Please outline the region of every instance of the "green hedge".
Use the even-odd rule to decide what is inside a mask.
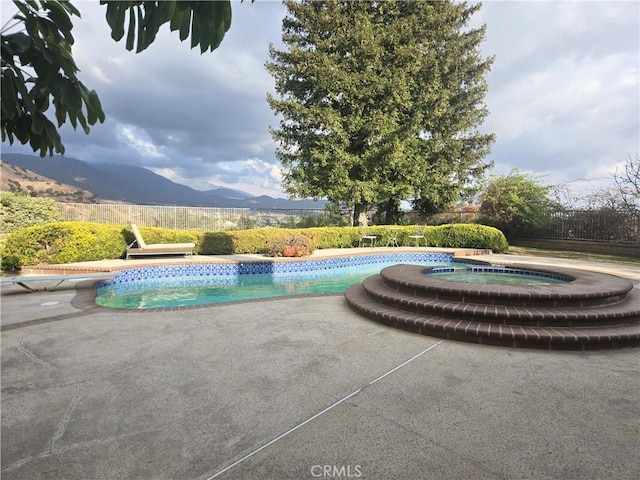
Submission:
[[[507,240],[501,231],[493,227],[477,224],[451,224],[428,227],[426,234],[428,244],[434,246],[456,248],[476,248],[483,249],[490,248],[493,252],[498,253],[505,252],[508,248],[508,244]]]
[[[135,239],[129,227],[80,222],[57,222],[20,229],[7,235],[1,248],[2,270],[12,270],[25,265],[70,263],[75,262],[122,258],[125,254],[127,246]],[[265,228],[248,230],[206,233],[148,227],[141,227],[140,231],[147,243],[171,243],[194,242],[196,246],[194,253],[203,255],[236,254],[267,254],[274,244],[293,236],[307,236],[312,249],[357,247],[362,233],[359,227],[317,227],[298,229]],[[428,245],[436,247],[457,247],[490,249],[497,253],[507,251],[508,244],[502,232],[492,227],[474,224],[453,224],[426,227],[423,232]],[[394,235],[400,245],[414,245],[413,240],[408,237],[418,231],[415,226],[370,226],[365,233],[378,236],[377,244],[384,247]]]
[[[127,245],[125,238],[122,233],[122,227],[91,223],[69,222],[58,222],[28,227],[10,233],[4,240],[1,253],[3,270],[12,270],[24,265],[47,264],[54,264],[118,258],[125,252]]]
[[[19,229],[7,235],[2,244],[0,254],[3,270],[8,271],[16,270],[26,265],[73,263],[77,262],[124,258],[127,246],[133,242],[134,238],[129,226],[118,226],[84,222],[56,222]],[[147,243],[168,243],[199,242],[201,235],[193,232],[157,228],[141,227],[140,232]],[[193,252],[197,253],[197,246]]]
[[[262,254],[267,253],[272,242],[300,233],[310,238],[315,249],[338,248],[349,248],[358,246],[362,232],[359,227],[314,227],[301,229],[280,229],[270,228],[204,233],[199,253],[204,254]],[[377,245],[386,246],[394,235],[400,246],[411,246],[416,243],[409,236],[419,232],[424,234],[428,246],[439,247],[472,248],[490,249],[497,253],[507,251],[508,243],[502,232],[492,227],[474,224],[450,224],[452,225],[428,226],[423,229],[418,229],[414,226],[372,226],[367,228],[366,234],[378,236]]]
[[[313,249],[318,248],[317,244],[309,231],[314,228],[300,229],[272,228],[259,228],[261,229],[241,230],[237,230],[225,232],[214,232],[204,233],[201,241],[199,253],[208,255],[229,254],[265,254],[269,253],[273,245],[290,237],[302,235],[309,237]]]

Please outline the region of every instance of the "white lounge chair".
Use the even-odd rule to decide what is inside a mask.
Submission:
[[[127,248],[126,257],[127,261],[131,256],[148,255],[192,255],[195,247],[195,243],[179,243],[157,244],[146,244],[136,225],[131,223],[131,228],[134,235],[135,239]],[[137,248],[133,246],[137,244]]]

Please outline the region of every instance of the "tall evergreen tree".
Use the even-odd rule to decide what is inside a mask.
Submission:
[[[485,35],[485,28],[467,29],[468,20],[481,6],[449,1],[287,1],[288,14],[283,21],[283,51],[271,46],[267,68],[275,80],[278,98],[269,94],[268,101],[274,113],[281,115],[280,126],[270,131],[279,145],[277,155],[283,166],[285,188],[291,195],[325,197],[334,202],[354,205],[354,219],[370,205],[383,205],[388,212],[387,221],[391,223],[401,201],[411,199],[438,208],[450,203],[467,183],[482,175],[489,165],[483,161],[494,139],[493,135],[479,133],[477,129],[488,113],[483,102],[487,87],[485,76],[493,60],[481,57],[479,46]]]

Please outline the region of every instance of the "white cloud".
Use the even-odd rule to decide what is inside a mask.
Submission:
[[[174,169],[168,168],[148,168],[153,172],[164,177],[169,179],[177,183],[183,183],[184,179],[176,173]]]
[[[244,161],[244,165],[257,173],[262,174],[266,174],[270,178],[276,180],[281,180],[281,174],[280,170],[277,165],[258,159],[253,159],[248,159]]]
[[[145,132],[133,126],[119,126],[120,136],[124,139],[126,144],[138,152],[142,157],[161,158],[167,158],[164,154],[159,151],[158,147],[151,142]]]
[[[264,67],[264,59],[256,57],[247,52],[224,50],[219,53],[214,64],[214,61],[208,65],[206,75],[210,78],[227,85],[230,90],[241,93],[248,96],[264,100],[267,90],[273,90],[272,84],[274,83],[271,77],[266,71]]]
[[[489,129],[494,129],[498,135],[507,138],[517,138],[522,136],[536,134],[543,130],[552,135],[557,128],[584,130],[585,123],[594,122],[603,123],[604,115],[624,114],[628,109],[629,100],[634,100],[634,90],[638,83],[630,81],[632,77],[629,66],[632,60],[627,54],[617,54],[598,58],[579,59],[568,57],[562,58],[552,63],[545,68],[513,79],[497,92],[490,94],[488,102],[492,114],[487,123]],[[573,125],[559,125],[558,120],[569,115],[577,122]],[[614,118],[608,118],[606,122],[611,122]]]
[[[498,134],[491,157],[499,174],[515,167],[543,174],[552,183],[570,182],[582,178],[589,184],[604,185],[611,180],[607,173],[619,162],[636,153],[640,147],[639,45],[638,2],[490,2],[484,4],[482,21],[487,22],[487,41],[483,48],[484,54],[495,54],[495,63],[488,77],[489,87],[487,102],[490,113],[483,130]]]
[[[177,167],[152,168],[153,171],[179,183],[201,190],[209,189],[217,187],[226,187],[244,191],[253,195],[267,195],[273,197],[284,197],[281,187],[281,175],[278,164],[271,163],[255,158],[243,160],[223,162],[212,164],[201,163],[197,176],[193,174],[195,167],[188,170]]]
[[[108,84],[112,83],[112,79],[106,75],[104,71],[98,66],[95,65],[90,68],[90,73],[92,77],[103,83],[108,83]]]

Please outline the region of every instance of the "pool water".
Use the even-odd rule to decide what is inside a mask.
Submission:
[[[487,284],[514,285],[546,285],[562,283],[566,283],[566,281],[557,279],[533,276],[527,276],[519,274],[499,273],[478,273],[463,271],[460,272],[432,274],[440,279],[452,281]]]
[[[107,307],[129,309],[141,309],[191,306],[295,295],[341,293],[353,284],[361,282],[369,276],[377,273],[384,268],[400,262],[393,261],[323,270],[287,273],[224,275],[173,277],[146,279],[106,285],[97,288],[96,304]],[[429,266],[445,266],[451,268],[465,268],[465,264],[460,262],[418,262],[405,261],[401,263]]]
[[[499,271],[489,271],[462,269],[442,272],[435,269],[430,274],[436,278],[444,280],[481,284],[518,285],[524,286],[547,285],[566,283],[569,279],[558,276],[557,275],[526,271],[511,271],[505,270]]]

